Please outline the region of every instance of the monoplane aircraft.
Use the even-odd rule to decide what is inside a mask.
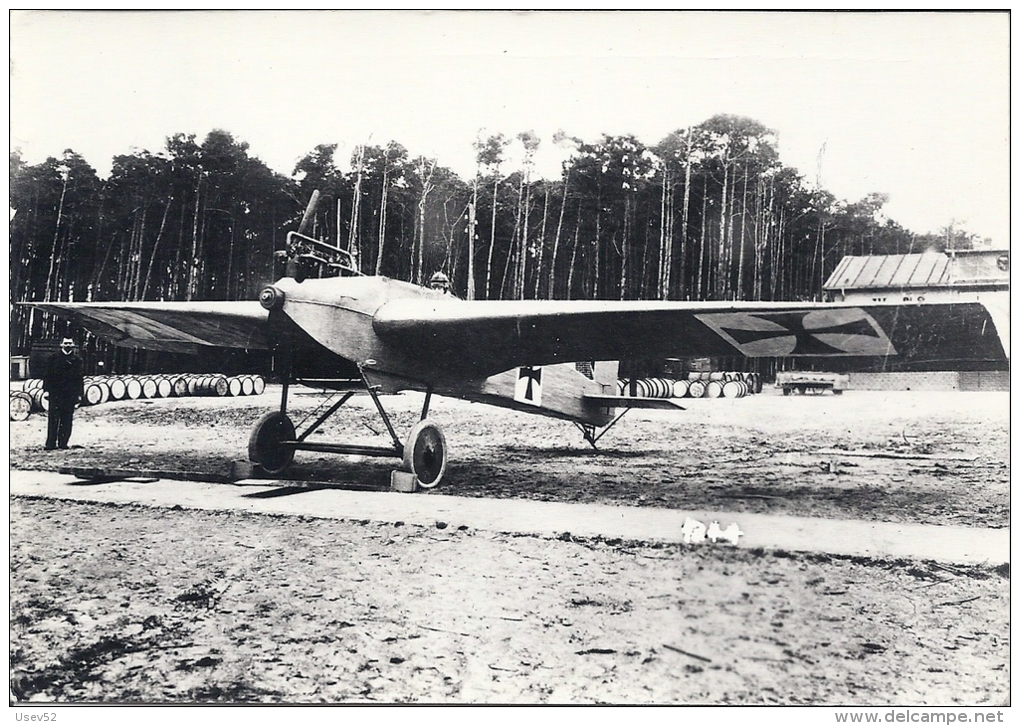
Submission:
[[[617,361],[661,357],[766,357],[789,356],[887,357],[900,362],[943,362],[949,366],[1006,360],[1008,319],[992,315],[981,302],[873,304],[717,301],[466,301],[427,287],[357,273],[346,251],[305,235],[303,226],[287,236],[287,248],[278,254],[287,261],[287,275],[263,289],[257,301],[224,302],[34,303],[30,305],[69,319],[120,346],[193,353],[214,347],[272,351],[283,385],[280,406],[256,422],[249,444],[249,458],[269,474],[283,473],[298,450],[402,458],[402,473],[423,489],[437,486],[447,467],[447,447],[443,430],[428,415],[433,394],[500,406],[573,421],[591,444],[629,408],[677,406],[675,401],[618,394]],[[308,441],[309,436],[358,391],[369,393],[386,427],[391,445],[373,446]],[[296,382],[344,392],[316,421],[299,433],[287,412],[288,390]],[[420,419],[402,442],[378,396],[413,389],[426,393]]]

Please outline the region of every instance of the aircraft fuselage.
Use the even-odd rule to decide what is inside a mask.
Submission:
[[[440,292],[383,277],[309,279],[301,282],[285,277],[273,285],[277,296],[267,306],[270,310],[270,336],[278,353],[290,354],[294,371],[319,378],[357,374],[359,370],[384,393],[395,393],[401,390],[431,390],[437,394],[601,426],[611,420],[613,410],[584,401],[584,394],[614,391],[616,368],[612,369],[612,381],[597,382],[578,373],[571,364],[544,367],[530,386],[521,386],[519,369],[477,379],[465,378],[445,366],[435,364],[426,340],[419,348],[396,349],[374,333],[373,317],[385,303],[400,299],[417,299],[426,305],[431,301],[457,300]]]
[[[383,277],[351,277],[341,278],[309,279],[299,283],[292,278],[283,278],[273,286],[281,295],[275,306],[270,307],[270,336],[279,347],[292,346],[295,365],[300,366],[302,357],[319,357],[326,354],[353,364],[369,373],[429,385],[441,377],[441,371],[430,370],[428,351],[406,351],[393,349],[377,336],[372,327],[373,317],[380,307],[390,300],[403,298],[442,299],[441,293]],[[344,365],[339,359],[335,365]]]

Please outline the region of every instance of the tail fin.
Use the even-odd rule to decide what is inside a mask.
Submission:
[[[603,389],[603,393],[614,394],[617,392],[617,384],[619,365],[619,361],[598,361],[593,364],[593,376],[595,381],[601,385]]]

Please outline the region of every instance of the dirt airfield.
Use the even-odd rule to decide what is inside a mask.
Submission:
[[[1000,561],[977,566],[576,537],[564,521],[562,535],[546,538],[447,526],[201,511],[18,497],[11,500],[11,692],[17,701],[132,703],[257,702],[292,703],[624,703],[629,704],[1002,705],[1009,695],[1009,566]],[[442,494],[987,527],[1009,527],[1009,396],[1005,393],[866,392],[785,398],[769,390],[756,397],[690,401],[687,412],[629,412],[592,452],[571,424],[447,399],[434,400],[432,418],[443,424],[452,455]],[[260,396],[234,399],[192,398],[110,403],[78,410],[70,451],[44,452],[45,417],[11,424],[11,468],[53,471],[65,467],[175,472],[198,479],[228,475],[233,460],[244,459],[250,426],[279,399],[277,387]],[[384,492],[394,462],[299,452],[288,478]],[[379,443],[382,428],[368,399],[356,399],[312,439]],[[384,398],[401,433],[417,420],[420,394]],[[293,395],[289,407],[298,419],[322,403],[315,395]],[[916,458],[824,454],[832,449]]]

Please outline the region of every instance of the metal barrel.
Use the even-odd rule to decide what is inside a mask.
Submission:
[[[747,389],[746,384],[742,381],[735,380],[725,381],[722,387],[721,394],[723,397],[730,398],[739,398],[745,396]]]
[[[132,377],[125,380],[126,392],[126,397],[131,400],[137,400],[141,398],[143,391],[141,382],[137,379]]]
[[[33,402],[31,394],[21,391],[11,391],[9,400],[10,404],[10,421],[24,421],[29,417],[33,407]]]
[[[83,403],[87,405],[96,405],[102,402],[102,390],[100,387],[99,383],[92,382],[94,383],[89,383],[85,386]]]
[[[45,411],[49,411],[49,394],[40,388],[32,391],[32,399],[36,410]]]
[[[147,399],[153,399],[157,397],[158,393],[158,386],[156,380],[147,376],[146,378],[140,380],[140,383],[143,397]]]

